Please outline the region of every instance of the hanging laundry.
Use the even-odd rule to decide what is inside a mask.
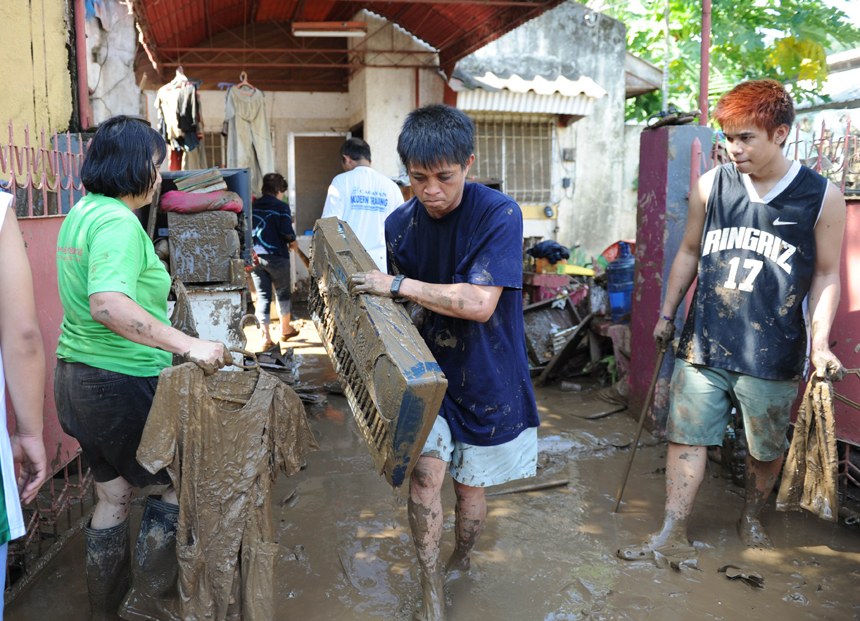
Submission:
[[[171,150],[169,161],[169,170],[188,170],[206,168],[205,152],[198,136],[203,130],[202,113],[197,85],[186,77],[179,68],[173,80],[159,89],[156,96],[155,105],[157,116],[157,128],[164,138]]]
[[[177,528],[177,554],[179,561],[179,618],[221,621],[240,612],[242,618],[263,621],[274,618],[274,566],[279,546],[275,538],[272,514],[273,490],[280,470],[289,476],[299,471],[305,455],[318,448],[298,395],[272,375],[263,371],[243,372],[221,371],[208,378],[193,362],[165,369],[160,375],[157,390],[136,458],[151,473],[166,467],[179,496],[179,514]]]
[[[229,89],[226,96],[225,119],[228,125],[227,142],[227,167],[232,168],[251,168],[251,189],[255,196],[261,196],[263,175],[275,171],[273,146],[263,93],[243,80],[240,84]]]

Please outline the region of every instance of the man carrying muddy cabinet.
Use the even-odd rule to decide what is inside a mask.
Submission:
[[[425,317],[419,331],[448,379],[448,388],[438,416],[410,479],[409,519],[421,571],[423,601],[415,619],[435,621],[446,618],[440,555],[443,519],[441,492],[446,470],[452,474],[456,496],[455,549],[444,570],[453,574],[469,571],[472,551],[483,530],[487,511],[484,487],[532,476],[536,473],[538,415],[528,369],[522,310],[522,212],[510,197],[478,184],[465,184],[474,158],[474,125],[467,115],[447,105],[431,105],[412,111],[405,121],[398,142],[398,153],[409,175],[415,197],[390,214],[385,224],[390,275],[375,271],[354,275],[350,283],[353,292],[408,299],[423,308]]]
[[[680,340],[671,384],[666,475],[667,495],[663,528],[643,544],[617,551],[621,559],[634,560],[653,557],[655,551],[676,558],[696,556],[687,536],[687,522],[706,469],[707,447],[721,444],[734,406],[743,417],[747,443],[745,505],[737,525],[738,535],[746,546],[760,549],[773,547],[761,523],[761,514],[782,466],[791,409],[797,397],[798,383],[807,372],[807,305],[811,326],[811,360],[819,377],[841,378],[842,365],[829,349],[829,334],[840,297],[839,265],[847,205],[838,189],[817,173],[785,157],[783,151],[795,117],[792,100],[781,84],[770,79],[742,83],[721,98],[713,114],[725,134],[731,162],[703,174],[691,194],[685,234],[671,269],[665,300],[653,335],[658,343],[669,344],[673,338],[675,314],[697,274],[697,287]]]

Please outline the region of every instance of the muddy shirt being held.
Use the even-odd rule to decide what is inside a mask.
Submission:
[[[807,336],[803,304],[811,284],[816,256],[815,229],[827,190],[827,179],[794,161],[783,179],[763,198],[759,197],[748,175],[742,175],[732,163],[718,167],[707,206],[696,290],[680,341],[678,356],[690,363],[715,367],[765,379],[782,380],[798,379],[805,373]]]
[[[504,287],[494,313],[486,323],[455,318],[428,311],[422,331],[423,338],[448,379],[448,388],[439,413],[448,421],[454,439],[472,445],[493,447],[516,438],[524,429],[540,426],[528,367],[522,304],[522,213],[518,205],[508,196],[479,184],[466,184],[461,205],[438,220],[429,216],[425,207],[415,197],[403,205],[386,219],[386,238],[389,251],[389,272],[432,284],[469,283],[479,285]]]
[[[242,619],[271,620],[274,615],[273,571],[278,548],[272,521],[272,492],[280,469],[289,476],[299,470],[305,454],[318,449],[298,396],[272,375],[222,371],[207,379],[197,365],[189,363],[163,370],[153,404],[137,453],[137,460],[152,473],[166,467],[179,496],[180,508],[177,529],[177,554],[180,565],[180,618],[224,620],[234,587],[241,595]],[[248,401],[244,406],[214,399],[213,394]]]

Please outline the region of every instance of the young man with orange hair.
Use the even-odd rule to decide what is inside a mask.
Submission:
[[[846,212],[845,201],[838,189],[817,173],[785,157],[783,150],[795,117],[792,99],[781,84],[770,79],[741,83],[720,99],[713,114],[725,134],[731,162],[703,174],[692,192],[684,237],[672,266],[660,318],[654,330],[655,341],[667,343],[673,339],[675,314],[695,277],[699,280],[680,340],[670,392],[666,478],[667,495],[663,528],[641,545],[619,550],[618,555],[626,561],[652,557],[655,551],[671,557],[691,557],[696,554],[687,537],[687,522],[705,472],[708,446],[721,444],[733,406],[742,414],[749,451],[746,460],[746,503],[737,526],[739,538],[750,548],[772,548],[760,515],[782,466],[791,409],[807,369],[807,308],[811,326],[811,360],[818,375],[839,379],[843,366],[829,348],[829,334],[840,296],[839,267]]]

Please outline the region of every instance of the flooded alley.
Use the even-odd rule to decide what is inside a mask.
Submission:
[[[544,491],[488,497],[489,519],[468,575],[447,580],[447,614],[454,621],[486,619],[557,621],[570,619],[691,620],[853,619],[860,616],[860,527],[828,524],[806,513],[776,513],[771,499],[764,517],[776,549],[767,553],[743,548],[734,531],[743,502],[741,490],[719,475],[720,467],[712,463],[691,520],[690,534],[699,549],[698,569],[657,569],[651,562],[629,563],[615,558],[617,547],[643,538],[659,527],[662,513],[666,445],[647,438],[636,456],[620,513],[611,514],[615,493],[637,425],[625,412],[595,421],[581,418],[604,409],[605,405],[591,398],[588,383],[582,393],[561,393],[557,385],[535,390],[541,418],[539,470],[536,482],[568,478],[569,486]],[[328,394],[328,403],[306,406],[308,417],[321,449],[308,457],[306,468],[289,479],[281,477],[276,487],[274,517],[281,548],[276,565],[277,619],[339,620],[410,619],[420,596],[417,561],[410,536],[404,490],[396,494],[376,472],[344,397]],[[9,621],[78,621],[88,618],[83,536],[79,533],[36,582],[6,609]],[[304,321],[300,338],[290,341],[299,365],[299,386],[320,386],[335,376],[311,322]],[[442,493],[446,516],[442,559],[453,549],[453,492],[449,478]],[[727,578],[717,570],[728,563],[764,577],[763,590]]]

